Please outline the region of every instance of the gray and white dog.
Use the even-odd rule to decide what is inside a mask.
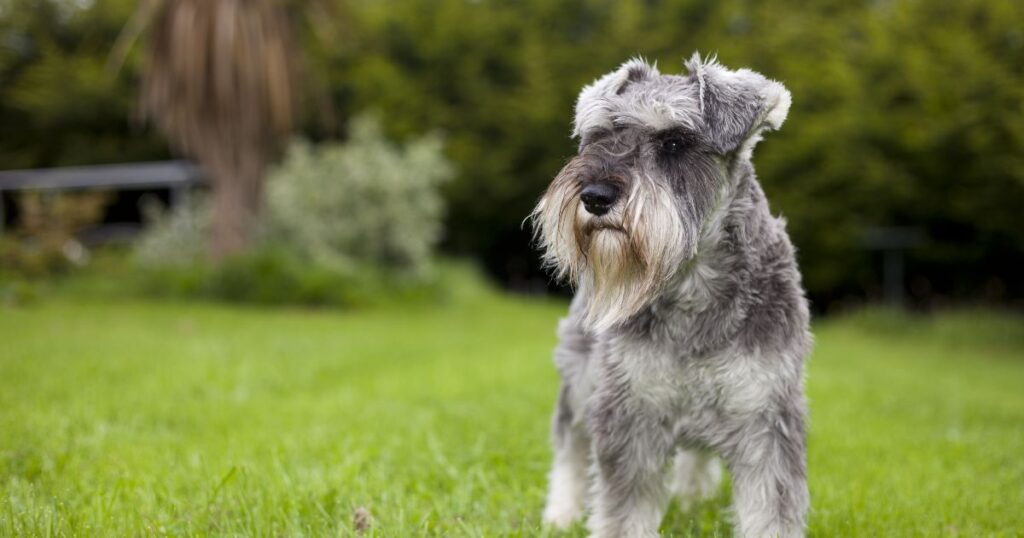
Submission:
[[[772,216],[751,164],[752,150],[764,132],[781,127],[792,99],[783,85],[747,69],[731,70],[695,54],[687,63],[687,75],[661,75],[654,66],[635,58],[582,90],[576,108],[574,135],[580,139],[579,151],[553,181],[531,215],[546,262],[577,288],[567,317],[560,322],[555,360],[562,382],[553,422],[554,460],[543,521],[564,529],[589,509],[588,529],[596,537],[655,537],[670,493],[686,504],[716,493],[721,472],[716,455],[726,462],[732,476],[736,534],[743,537],[802,536],[809,499],[806,483],[803,363],[811,345],[808,311],[793,250],[781,219]]]

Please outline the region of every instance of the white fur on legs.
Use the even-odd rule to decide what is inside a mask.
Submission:
[[[570,438],[566,444],[558,449],[549,478],[549,491],[542,517],[544,524],[565,531],[582,516],[588,484],[587,476],[589,464],[585,446],[574,446],[582,443],[577,438]]]
[[[648,481],[641,480],[636,484],[632,494],[624,496],[609,495],[611,490],[598,473],[593,492],[593,507],[587,525],[591,538],[657,538],[658,534],[657,530],[662,522],[662,517],[665,513],[668,496],[664,481],[658,477]]]
[[[549,476],[549,493],[543,515],[544,524],[563,530],[567,529],[582,515],[585,497],[586,487],[585,477],[581,477],[569,464],[556,462]]]
[[[702,501],[713,497],[718,491],[722,477],[722,468],[719,460],[710,453],[687,450],[679,450],[674,457],[672,469],[668,478],[669,490],[678,500],[683,511],[689,511]]]

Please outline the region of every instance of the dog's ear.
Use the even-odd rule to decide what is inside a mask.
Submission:
[[[698,97],[706,135],[715,150],[723,154],[736,152],[745,157],[749,157],[764,131],[779,129],[787,117],[791,102],[791,95],[783,85],[748,69],[730,70],[720,65],[715,59],[702,60],[699,53],[695,53],[686,63],[689,74],[698,91]]]
[[[614,127],[612,119],[613,106],[612,101],[614,97],[623,94],[629,85],[654,79],[660,75],[655,65],[650,64],[640,57],[636,57],[627,61],[614,71],[598,79],[591,84],[583,88],[577,100],[574,123],[573,136],[582,138],[587,131],[598,129],[610,129]]]

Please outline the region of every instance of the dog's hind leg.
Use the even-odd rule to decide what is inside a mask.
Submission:
[[[544,524],[565,530],[582,515],[587,487],[587,476],[589,467],[590,441],[580,424],[576,423],[570,401],[568,383],[563,383],[558,399],[552,425],[552,437],[554,448],[554,461],[549,477],[549,491],[543,515]]]
[[[669,490],[677,499],[683,511],[688,511],[694,508],[698,503],[714,496],[717,492],[721,483],[722,471],[720,462],[714,455],[708,452],[695,450],[679,450],[674,457],[673,466],[668,477]]]

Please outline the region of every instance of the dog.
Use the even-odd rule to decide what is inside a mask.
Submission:
[[[806,467],[804,361],[811,348],[808,307],[785,221],[772,215],[750,159],[763,134],[783,125],[792,99],[782,84],[747,69],[732,70],[694,53],[684,75],[664,75],[642,59],[633,59],[583,89],[576,104],[573,136],[579,140],[579,150],[554,179],[530,216],[545,263],[576,288],[567,316],[560,321],[554,358],[561,380],[552,429],[554,454],[543,521],[554,528],[566,529],[589,509],[587,526],[593,538],[656,537],[670,494],[680,496],[685,507],[717,493],[721,459],[731,471],[735,535],[751,538],[803,536],[809,503]]]

